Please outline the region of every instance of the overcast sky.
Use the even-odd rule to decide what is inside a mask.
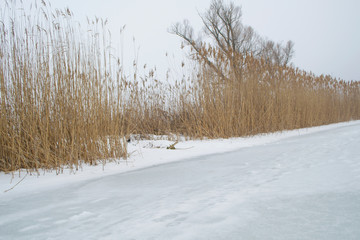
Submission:
[[[360,80],[360,0],[235,0],[234,4],[242,6],[243,15],[242,19],[244,24],[252,26],[260,35],[272,40],[285,42],[291,39],[295,44],[295,55],[293,62],[296,66],[316,74],[327,74],[347,80]],[[135,46],[139,49],[139,64],[145,63],[149,66],[156,65],[159,72],[164,72],[182,59],[183,55],[179,48],[181,42],[179,38],[168,33],[167,30],[172,24],[188,18],[197,31],[201,29],[201,22],[197,12],[204,12],[210,4],[211,0],[89,0],[85,1],[75,0],[50,0],[54,9],[68,7],[73,11],[78,21],[83,21],[86,16],[92,17],[96,16],[109,19],[109,26],[114,36],[115,43],[119,43],[117,36],[120,28],[126,24],[124,39],[124,56],[133,59],[134,45],[131,38],[136,38]],[[165,55],[175,56],[175,61]]]

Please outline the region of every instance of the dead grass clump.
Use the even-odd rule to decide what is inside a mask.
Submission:
[[[72,19],[72,14],[69,9],[52,11],[43,0],[41,6],[23,10],[17,10],[16,1],[6,1],[2,12],[0,28],[0,55],[1,59],[0,72],[1,101],[0,126],[0,171],[11,171],[22,168],[34,170],[41,168],[60,170],[64,166],[78,167],[81,162],[95,164],[98,159],[110,159],[126,157],[126,147],[121,137],[124,133],[121,103],[122,81],[120,73],[113,79],[114,74],[113,63],[115,62],[108,47],[108,36],[106,32],[106,22],[100,19],[89,22],[88,31],[84,33],[75,23]]]

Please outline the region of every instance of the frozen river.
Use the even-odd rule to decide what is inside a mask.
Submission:
[[[360,123],[350,126],[343,126],[328,130],[301,136],[284,139],[273,143],[245,148],[234,152],[200,157],[76,183],[49,190],[0,197],[0,239],[160,239],[303,239],[337,239],[356,240],[360,239]]]

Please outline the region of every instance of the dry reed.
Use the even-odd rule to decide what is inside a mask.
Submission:
[[[126,157],[126,147],[121,137],[126,129],[122,128],[123,122],[119,101],[122,85],[122,76],[119,72],[116,78],[112,78],[115,71],[112,67],[116,61],[107,47],[108,41],[106,30],[106,22],[100,19],[89,22],[88,30],[85,34],[75,23],[72,18],[72,14],[69,9],[52,11],[45,2],[29,10],[30,14],[23,10],[16,10],[16,1],[7,2],[1,17],[0,34],[0,54],[1,58],[0,75],[1,82],[0,165],[0,171],[11,171],[22,168],[33,170],[37,170],[41,168],[61,170],[63,166],[77,167],[83,162],[91,164],[96,164],[98,160]]]
[[[70,9],[52,11],[44,1],[41,6],[33,8],[30,14],[15,12],[15,1],[9,1],[1,13],[0,32],[0,87],[1,91],[0,134],[0,171],[7,172],[23,168],[31,170],[48,169],[61,170],[64,166],[77,167],[82,163],[97,164],[99,160],[109,160],[127,157],[125,139],[130,133],[145,134],[172,134],[183,135],[193,138],[225,138],[314,126],[356,119],[360,119],[360,83],[340,81],[329,76],[317,76],[290,66],[280,66],[252,56],[236,55],[242,63],[240,80],[234,73],[216,48],[206,47],[201,51],[223,68],[227,78],[222,78],[194,54],[194,69],[189,78],[184,78],[174,84],[158,81],[153,69],[140,76],[137,70],[130,76],[125,77],[119,58],[115,57],[110,46],[110,37],[107,33],[106,22],[100,19],[89,20],[88,31],[84,32],[74,23]]]

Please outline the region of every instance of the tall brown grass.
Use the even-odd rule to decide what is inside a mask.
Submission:
[[[177,102],[178,116],[176,125],[182,127],[181,133],[192,136],[213,138],[241,136],[322,125],[360,118],[360,82],[354,82],[339,81],[329,76],[317,76],[290,66],[280,66],[252,56],[239,56],[243,64],[241,79],[230,77],[236,75],[229,70],[226,79],[221,78],[217,73],[200,60],[198,63],[201,68],[193,85],[179,96],[184,96],[188,93],[187,97],[183,97]],[[226,62],[221,57],[214,62],[226,66]],[[212,57],[216,59],[216,54]]]
[[[314,126],[356,119],[360,119],[360,83],[340,81],[329,76],[317,76],[290,66],[282,66],[248,55],[236,55],[242,63],[240,80],[232,71],[217,49],[210,46],[205,47],[201,51],[223,68],[227,79],[222,78],[193,53],[194,58],[192,71],[189,76],[167,82],[156,79],[156,73],[151,69],[145,69],[140,75],[135,61],[133,74],[126,76],[122,70],[122,63],[111,48],[110,39],[106,26],[106,21],[99,19],[90,20],[85,32],[74,22],[70,9],[52,11],[45,2],[29,11],[17,12],[15,1],[8,1],[2,12],[0,26],[0,87],[1,91],[0,134],[0,171],[7,172],[23,168],[36,171],[40,168],[61,170],[64,166],[77,167],[82,163],[97,164],[99,160],[107,161],[127,157],[125,138],[131,133],[144,134],[172,134],[183,135],[193,138],[225,138]]]
[[[125,130],[122,123],[120,98],[122,90],[122,73],[112,68],[117,60],[113,58],[111,52],[108,48],[108,36],[106,32],[106,22],[99,19],[89,22],[88,31],[84,32],[78,26],[72,18],[72,14],[69,9],[52,11],[45,2],[27,11],[23,10],[16,10],[17,6],[15,1],[7,2],[1,17],[0,32],[0,55],[1,59],[0,74],[1,93],[0,154],[0,171],[10,171],[22,168],[36,170],[41,168],[61,170],[63,166],[78,167],[81,162],[95,164],[98,159],[110,159],[126,157],[126,147],[121,138]]]

